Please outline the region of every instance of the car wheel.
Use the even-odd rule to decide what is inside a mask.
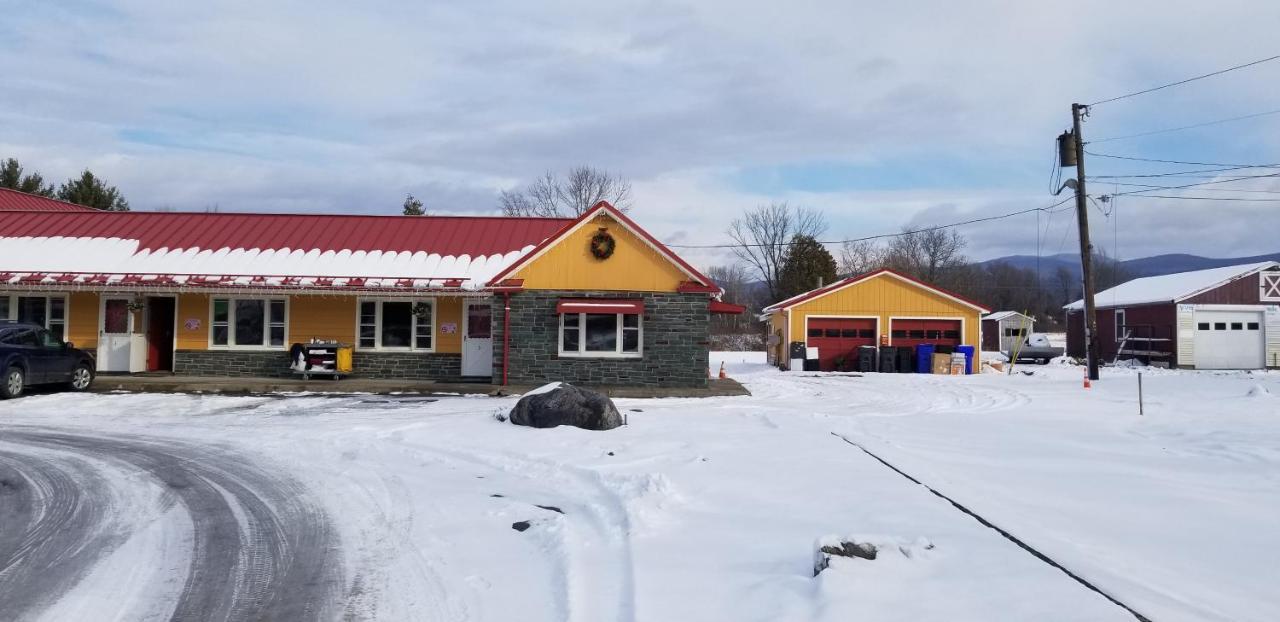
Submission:
[[[71,381],[67,384],[70,390],[79,392],[88,390],[91,385],[94,377],[92,369],[87,365],[81,364],[72,372]]]
[[[25,375],[22,369],[15,366],[11,366],[6,371],[0,384],[0,398],[9,399],[19,397],[23,392],[25,388]]]

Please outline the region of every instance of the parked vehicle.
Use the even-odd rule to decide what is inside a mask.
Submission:
[[[42,327],[34,324],[5,322],[0,325],[0,398],[14,398],[24,393],[27,387],[38,385],[60,384],[73,391],[84,391],[90,388],[96,372],[95,359],[87,352],[74,348],[72,344],[65,342]]]
[[[1030,333],[1020,345],[1009,352],[1004,353],[1010,360],[1019,361],[1030,361],[1039,364],[1047,364],[1051,359],[1064,355],[1064,348],[1052,346],[1047,336],[1043,333]]]

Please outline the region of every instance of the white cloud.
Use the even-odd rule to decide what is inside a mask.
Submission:
[[[397,212],[405,193],[412,191],[438,212],[492,211],[496,193],[542,172],[587,162],[635,179],[638,218],[670,242],[721,243],[725,225],[742,209],[773,200],[789,200],[828,211],[832,237],[845,238],[1048,205],[1047,165],[1053,137],[1067,125],[1070,101],[1096,99],[1267,55],[1280,5],[1239,1],[1169,7],[1166,3],[1089,1],[1067,4],[985,2],[601,3],[346,4],[237,2],[200,5],[134,1],[114,3],[33,3],[9,9],[0,30],[0,62],[10,69],[0,96],[0,152],[58,179],[88,165],[121,187],[136,208]],[[1277,250],[1267,232],[1280,230],[1280,211],[1268,203],[1169,203],[1134,199],[1120,202],[1117,243],[1123,256],[1180,251],[1222,256]],[[1089,136],[1112,135],[1280,107],[1270,88],[1280,74],[1278,63],[1098,108],[1086,127]],[[1210,161],[1277,161],[1276,124],[1264,120],[1171,137],[1171,141],[1106,143],[1107,151]],[[824,192],[784,187],[764,194],[730,183],[738,171],[833,162],[876,171],[889,183]],[[1036,250],[1033,216],[965,229],[976,257]],[[726,260],[722,251],[689,251],[702,264]],[[1090,163],[1091,172],[1127,171],[1111,162]],[[1049,234],[1056,249],[1060,234],[1060,215]]]

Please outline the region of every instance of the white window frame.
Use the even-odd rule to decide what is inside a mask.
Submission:
[[[45,298],[45,321],[43,328],[52,331],[52,324],[58,324],[62,325],[61,336],[62,340],[66,341],[69,335],[70,302],[67,294],[52,294],[41,292],[22,292],[12,291],[8,292],[0,292],[0,298],[7,299],[8,307],[6,316],[0,316],[0,320],[18,321],[18,298]],[[63,314],[60,320],[54,321],[52,317],[52,299],[62,299]]]
[[[209,296],[207,346],[212,350],[236,350],[259,351],[286,350],[290,347],[290,319],[291,311],[289,297],[251,296]],[[263,344],[238,344],[235,340],[235,301],[260,301],[264,303]],[[217,300],[225,300],[228,304],[226,325],[228,329],[228,344],[214,344],[214,309]],[[283,342],[279,345],[270,345],[271,327],[276,324],[271,321],[271,306],[273,302],[284,302]]]
[[[1260,283],[1260,302],[1275,302],[1280,301],[1280,272],[1274,271],[1264,271],[1259,273]]]
[[[1124,339],[1124,334],[1123,329],[1127,324],[1127,315],[1125,309],[1117,309],[1113,311],[1114,336],[1116,341],[1119,342]]]
[[[587,341],[585,337],[586,315],[611,315],[606,313],[560,313],[558,320],[557,345],[558,356],[569,358],[612,358],[629,359],[642,358],[644,349],[644,318],[642,313],[615,313],[615,327],[617,337],[614,351],[590,351],[585,349]],[[578,349],[574,351],[564,351],[565,317],[570,315],[578,316],[579,331]],[[623,352],[623,335],[625,330],[637,330],[637,352]],[[633,315],[637,317],[637,327],[624,327],[622,318],[626,315]]]
[[[435,353],[439,341],[437,333],[439,307],[438,300],[433,297],[413,298],[409,299],[392,297],[362,297],[357,300],[355,315],[355,341],[353,345],[356,350],[378,352],[408,352]],[[417,316],[413,316],[411,327],[410,343],[409,347],[397,346],[382,346],[383,303],[388,302],[408,303],[412,305],[419,303],[428,303],[431,307],[431,315],[429,325],[431,341],[431,348],[421,348],[417,347],[419,332],[419,322]],[[375,345],[371,347],[361,345],[361,309],[363,304],[368,302],[376,303],[375,322]]]

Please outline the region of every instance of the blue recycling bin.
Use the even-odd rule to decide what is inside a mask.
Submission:
[[[917,373],[921,373],[928,374],[932,373],[932,358],[935,348],[935,344],[920,344],[916,346],[916,369]]]
[[[960,345],[955,347],[955,351],[965,354],[966,374],[974,374],[974,363],[975,347],[971,345]]]

